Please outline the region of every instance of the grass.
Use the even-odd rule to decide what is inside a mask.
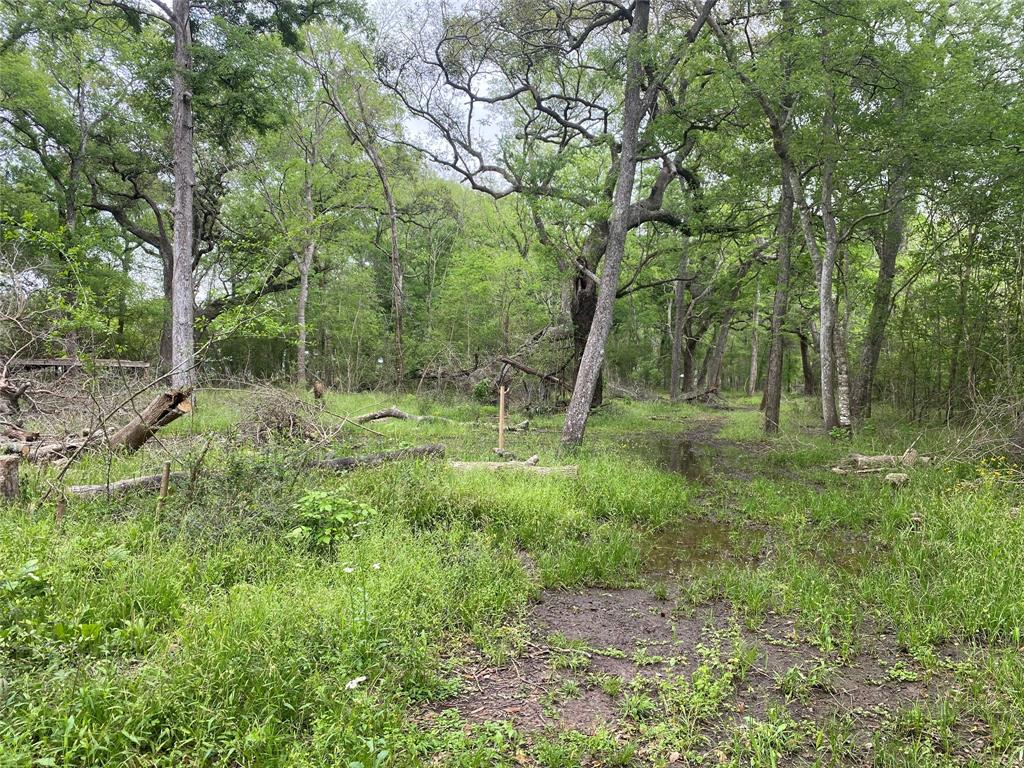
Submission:
[[[827,468],[848,452],[938,451],[953,439],[945,429],[913,427],[877,420],[847,443],[813,431],[813,403],[787,401],[782,436],[764,441],[756,410],[708,411],[689,406],[614,401],[592,416],[577,478],[454,472],[435,462],[404,462],[341,476],[305,470],[306,447],[282,440],[255,450],[236,437],[246,400],[237,392],[203,394],[194,415],[170,425],[148,448],[131,457],[85,456],[66,473],[70,485],[157,471],[167,455],[186,468],[206,454],[197,483],[172,496],[159,515],[152,495],[70,502],[62,521],[55,520],[53,499],[41,502],[53,474],[25,470],[23,500],[0,511],[0,766],[408,766],[412,765],[665,765],[674,752],[690,764],[785,765],[800,750],[853,759],[849,723],[797,721],[784,709],[737,720],[709,744],[706,724],[730,706],[752,663],[737,629],[702,651],[695,674],[635,685],[607,675],[592,683],[616,698],[623,720],[621,732],[521,734],[505,722],[468,727],[450,713],[425,726],[416,713],[458,691],[451,659],[472,648],[499,663],[523,653],[527,606],[542,588],[639,585],[651,536],[683,519],[707,517],[760,531],[758,558],[709,558],[672,591],[662,580],[648,586],[671,611],[714,598],[729,600],[751,628],[773,613],[792,618],[797,635],[820,651],[820,665],[782,673],[774,684],[793,700],[830,681],[832,668],[862,652],[869,627],[885,627],[930,673],[950,676],[940,697],[907,709],[878,732],[875,766],[1008,765],[1024,758],[1024,532],[1019,485],[1006,482],[1010,467],[961,459],[913,469],[911,486],[896,492],[874,477],[835,476]],[[376,434],[348,426],[334,448],[340,455],[426,442],[445,442],[450,459],[489,459],[494,437],[494,407],[473,402],[331,394],[329,414],[355,414],[389,404],[452,421],[374,423]],[[716,458],[698,483],[684,481],[635,448],[636,437],[691,429],[718,420]],[[556,463],[559,416],[533,417],[530,431],[508,437],[514,453]],[[565,638],[551,666],[590,675],[583,650]],[[984,749],[967,751],[964,722],[983,734]],[[559,697],[574,698],[581,690],[567,681]],[[958,648],[951,666],[941,650]]]

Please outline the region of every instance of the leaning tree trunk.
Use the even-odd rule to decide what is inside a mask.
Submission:
[[[887,324],[892,308],[892,289],[895,277],[897,257],[902,246],[907,216],[907,207],[903,202],[906,192],[906,175],[900,172],[890,185],[885,198],[885,206],[889,210],[884,229],[874,242],[875,249],[879,259],[879,269],[874,288],[872,305],[860,361],[860,369],[854,392],[852,405],[854,415],[861,417],[870,416],[874,381]]]
[[[588,276],[581,274],[574,277],[570,305],[570,316],[573,332],[574,373],[573,380],[578,378],[580,369],[597,308],[597,286]],[[600,372],[591,405],[593,407],[601,404],[603,393],[603,377]]]
[[[170,389],[157,396],[133,419],[110,437],[110,447],[116,449],[122,449],[132,452],[137,450],[154,435],[157,430],[191,411],[190,390]]]
[[[788,292],[790,277],[790,252],[793,223],[793,191],[787,176],[783,174],[781,185],[782,192],[776,234],[778,239],[776,285],[771,321],[767,382],[765,386],[764,409],[764,431],[769,434],[778,432],[780,423],[783,359],[783,326],[788,309]],[[801,336],[802,353],[806,347]]]
[[[752,396],[757,388],[757,383],[759,372],[759,341],[758,334],[760,294],[760,281],[758,280],[755,292],[755,299],[752,311],[751,320],[751,349],[750,366],[746,390],[747,396]]]
[[[721,376],[730,327],[734,313],[734,307],[730,306],[725,312],[716,333],[713,344],[710,350],[706,372],[704,377],[707,390],[720,390]]]
[[[623,123],[618,172],[613,199],[608,238],[594,319],[567,412],[562,434],[563,446],[576,447],[582,442],[592,402],[604,360],[606,343],[610,332],[621,264],[624,257],[628,224],[627,220],[636,173],[640,126],[643,114],[642,94],[643,58],[649,20],[650,0],[637,0],[629,33],[626,74],[624,92]]]
[[[190,0],[173,0],[173,14],[171,19],[174,41],[172,95],[172,140],[174,187],[173,228],[173,254],[171,296],[172,329],[171,338],[171,381],[176,388],[191,388],[195,380],[194,325],[194,293],[192,263],[194,234],[193,203],[195,179],[193,149],[192,87],[189,82],[192,70],[190,15]]]

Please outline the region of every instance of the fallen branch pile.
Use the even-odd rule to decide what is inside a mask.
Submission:
[[[77,436],[53,437],[42,437],[35,433],[24,433],[33,439],[12,440],[0,444],[0,454],[17,454],[32,461],[47,461],[59,458],[72,458],[89,447],[107,444],[111,449],[133,452],[138,450],[161,428],[191,411],[190,390],[170,389],[156,396],[147,406],[125,425],[110,435],[103,429],[87,431]]]

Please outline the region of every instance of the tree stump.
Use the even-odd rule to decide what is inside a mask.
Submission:
[[[13,500],[18,497],[19,489],[19,469],[21,458],[20,456],[5,456],[0,458],[0,497],[9,500]]]

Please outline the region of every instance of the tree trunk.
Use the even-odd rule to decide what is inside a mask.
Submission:
[[[872,306],[868,322],[852,404],[854,415],[858,417],[870,417],[873,384],[893,300],[892,289],[896,271],[896,263],[903,241],[908,209],[903,200],[906,194],[906,173],[899,172],[888,188],[884,203],[886,209],[891,209],[886,218],[884,229],[874,240],[874,246],[879,259],[879,269],[874,288]]]
[[[784,340],[783,335],[783,326],[788,309],[788,292],[790,276],[790,252],[793,223],[793,191],[787,175],[783,173],[781,184],[781,199],[776,234],[778,239],[776,285],[771,321],[768,369],[764,400],[764,431],[769,434],[778,432],[780,421]],[[801,335],[801,353],[806,358],[806,345]]]
[[[687,285],[684,280],[688,267],[688,238],[684,237],[683,246],[673,293],[673,304],[675,311],[672,328],[670,377],[669,384],[669,394],[671,402],[677,402],[680,392],[681,379],[683,375],[683,358],[685,329],[689,319],[688,307],[684,308],[687,289]]]
[[[695,384],[695,355],[698,342],[697,338],[690,335],[691,324],[688,320],[684,331],[685,339],[683,363],[682,386],[682,391],[686,392],[693,391]]]
[[[747,396],[752,396],[757,388],[757,383],[759,372],[758,361],[759,353],[759,340],[758,336],[759,326],[760,282],[758,279],[755,291],[755,299],[752,311],[751,322],[751,349],[750,366],[746,390]]]
[[[113,449],[123,448],[130,452],[137,450],[154,435],[157,430],[191,411],[190,390],[170,389],[157,396],[131,421],[111,436],[110,445]]]
[[[707,390],[720,390],[722,366],[731,323],[735,310],[731,305],[725,312],[716,332],[713,343],[709,350],[706,369],[702,377]]]
[[[19,493],[19,469],[21,460],[21,456],[16,455],[14,456],[4,456],[0,457],[0,497],[9,501],[16,499]]]
[[[309,289],[309,271],[315,249],[315,244],[311,242],[307,245],[306,251],[299,261],[299,274],[300,280],[297,301],[297,317],[298,333],[296,363],[296,371],[297,383],[301,386],[305,386],[307,379],[307,338],[306,311]]]
[[[194,328],[193,244],[194,238],[193,201],[195,180],[193,150],[192,90],[189,81],[192,71],[190,15],[190,0],[173,0],[173,14],[171,18],[174,40],[174,69],[172,85],[172,137],[174,182],[173,233],[173,257],[171,291],[171,351],[172,385],[179,388],[191,388],[195,381]]]
[[[618,173],[615,185],[608,238],[594,319],[566,415],[562,436],[563,445],[571,448],[579,445],[583,440],[586,424],[604,360],[606,343],[612,326],[614,304],[625,247],[628,223],[627,218],[635,180],[640,128],[643,115],[642,93],[643,57],[649,19],[650,0],[637,0],[629,33],[623,109],[623,124]]]
[[[337,471],[350,471],[358,468],[378,466],[383,463],[414,458],[443,457],[445,450],[445,446],[441,444],[430,444],[364,455],[321,460],[313,464],[317,468],[329,469]]]
[[[812,342],[803,332],[798,333],[800,344],[802,372],[803,376],[804,390],[804,394],[808,396],[813,396],[816,392],[816,378],[812,362],[810,356],[810,349]]]

